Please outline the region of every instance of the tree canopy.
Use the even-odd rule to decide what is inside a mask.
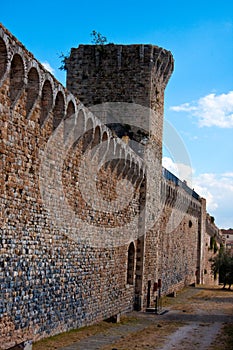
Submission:
[[[230,290],[232,284],[233,284],[233,255],[222,246],[219,251],[218,255],[211,259],[212,265],[211,264],[211,269],[215,279],[219,276],[219,283],[223,283],[223,288],[225,288],[227,284],[228,285]]]

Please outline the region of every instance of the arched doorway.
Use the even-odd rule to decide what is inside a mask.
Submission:
[[[135,243],[131,242],[128,249],[128,256],[127,273],[127,284],[133,285],[134,283],[134,275],[135,257],[135,249],[134,244]]]

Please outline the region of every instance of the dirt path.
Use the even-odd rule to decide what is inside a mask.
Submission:
[[[181,350],[202,349],[208,349],[211,344],[220,330],[221,328],[221,323],[203,324],[194,323],[179,328],[179,329],[170,335],[164,345],[159,349],[164,350],[170,350],[177,349]]]
[[[160,345],[152,345],[153,339],[153,330],[147,338],[147,349],[174,350],[174,349],[185,350],[205,350],[214,349],[214,345],[219,346],[215,349],[225,349],[224,344],[218,341],[223,325],[233,323],[233,291],[227,291],[219,288],[207,287],[201,287],[197,288],[189,288],[179,294],[177,298],[171,299],[166,298],[165,302],[164,311],[168,311],[161,315],[155,317],[156,321],[159,319],[163,321],[167,327],[167,335],[162,336]],[[169,322],[180,322],[181,324],[173,332],[169,330]],[[124,348],[119,347],[119,350]]]
[[[226,347],[226,339],[222,334],[223,326],[231,324],[233,330],[233,291],[227,291],[220,288],[206,287],[190,287],[185,290],[177,294],[177,298],[165,298],[163,301],[163,314],[159,315],[152,313],[134,312],[130,314],[130,321],[125,321],[121,324],[110,326],[93,334],[85,330],[78,333],[81,338],[71,342],[67,341],[66,334],[59,336],[59,343],[54,342],[45,346],[35,346],[35,350],[47,349],[52,350],[56,349],[63,350],[152,350],[214,350],[220,350],[231,349],[231,347]]]

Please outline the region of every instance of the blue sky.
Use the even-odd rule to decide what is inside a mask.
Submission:
[[[233,227],[233,83],[233,4],[232,0],[160,1],[155,0],[144,2],[135,0],[114,2],[106,1],[46,1],[42,0],[38,2],[12,0],[1,4],[0,21],[9,30],[32,52],[37,59],[51,67],[55,76],[65,85],[65,73],[59,70],[61,52],[67,54],[71,47],[76,47],[81,43],[91,43],[91,30],[96,30],[106,36],[110,42],[126,44],[139,43],[149,43],[164,47],[172,52],[175,60],[175,70],[166,89],[165,98],[165,118],[173,127],[179,135],[189,156],[191,168],[174,159],[172,150],[168,151],[165,142],[164,149],[164,165],[183,179],[187,173],[191,174],[193,188],[207,199],[207,208],[210,214],[214,216],[216,224],[221,228]]]

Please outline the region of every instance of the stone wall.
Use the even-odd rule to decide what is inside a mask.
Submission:
[[[138,155],[142,158],[146,168],[145,188],[145,195],[141,207],[140,218],[143,225],[139,230],[143,235],[139,243],[140,247],[136,259],[136,283],[135,294],[139,304],[137,308],[142,308],[147,305],[148,285],[157,280],[158,276],[156,272],[158,261],[156,246],[160,249],[157,240],[157,233],[152,229],[154,225],[159,226],[162,207],[160,193],[162,173],[162,145],[163,123],[164,91],[174,67],[173,55],[168,51],[154,45],[105,45],[105,46],[83,45],[72,49],[70,57],[66,59],[67,79],[67,87],[75,95],[106,125],[120,138],[127,138],[127,145]]]
[[[150,300],[150,306],[153,306],[155,295],[153,288],[150,291],[150,297],[148,297],[148,284],[154,285],[160,278],[162,283],[161,294],[169,294],[191,284],[196,283],[196,275],[198,256],[199,232],[199,221],[201,209],[201,204],[199,198],[194,191],[193,196],[185,190],[193,191],[185,186],[181,186],[182,182],[173,175],[172,176],[170,180],[165,175],[161,180],[161,213],[159,219],[153,227],[146,234],[146,249],[144,279],[145,277],[144,290],[144,304]]]
[[[172,55],[167,51],[151,45],[109,45],[105,47],[83,46],[73,51],[66,63],[68,69],[67,90],[43,67],[25,47],[4,28],[0,25],[0,69],[1,157],[0,192],[1,210],[0,269],[1,287],[0,320],[0,345],[4,349],[27,340],[35,340],[74,328],[90,324],[133,309],[141,310],[153,305],[153,284],[162,278],[162,293],[166,294],[195,281],[195,274],[204,253],[201,242],[204,222],[202,213],[204,209],[200,198],[188,188],[163,176],[162,162],[163,97],[166,85],[173,69]]]
[[[203,279],[202,283],[212,285],[218,285],[218,278],[214,279],[214,276],[211,271],[211,259],[215,257],[218,253],[220,249],[220,246],[222,242],[222,238],[220,232],[220,231],[214,222],[213,217],[207,214],[206,217],[206,230],[203,243],[204,247],[203,262],[204,267],[203,268]]]
[[[113,137],[111,131],[96,119],[78,100],[59,84],[25,48],[9,33],[1,26],[0,31],[0,69],[1,151],[1,277],[1,332],[0,343],[2,348],[7,348],[28,339],[34,340],[97,321],[131,309],[133,305],[134,287],[127,282],[128,249],[130,242],[134,241],[138,226],[138,200],[140,183],[144,172],[141,160],[120,140]],[[94,159],[101,161],[108,152],[119,156],[119,152],[124,153],[121,159],[116,162],[111,158],[99,169],[97,187],[92,187],[91,176],[96,170]],[[131,201],[124,206],[123,193],[133,189]],[[97,189],[100,195],[95,197],[96,202],[94,208],[92,204],[93,191]],[[124,183],[117,193],[115,189],[118,182]],[[99,146],[102,140],[105,145],[104,149]],[[105,208],[104,213],[96,208]],[[90,162],[84,161],[89,156]]]

